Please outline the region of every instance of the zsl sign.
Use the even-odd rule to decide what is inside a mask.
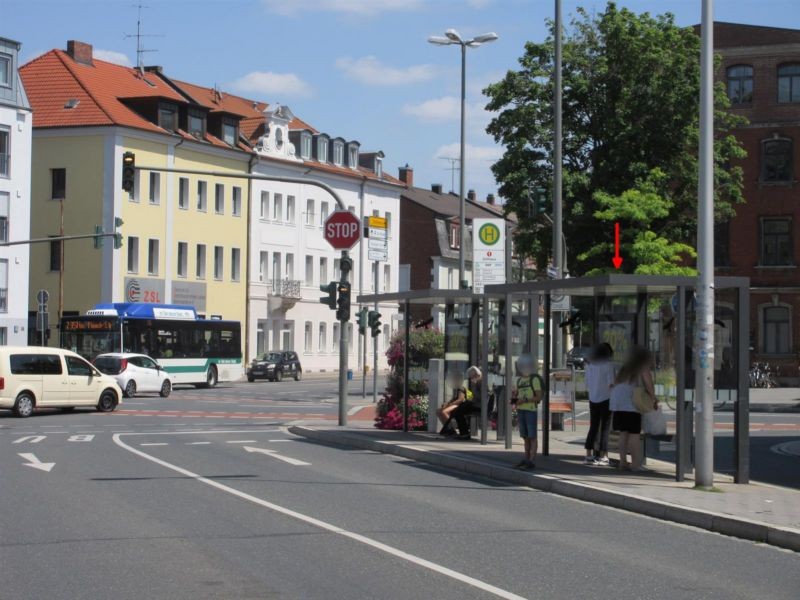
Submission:
[[[343,211],[339,210],[332,213],[325,222],[324,229],[324,238],[334,249],[341,250],[349,250],[360,240],[360,221],[355,215],[348,211]]]

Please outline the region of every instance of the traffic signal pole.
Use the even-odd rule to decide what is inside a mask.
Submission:
[[[347,390],[348,355],[349,349],[348,330],[349,314],[346,314],[344,319],[340,318],[340,340],[339,375],[339,417],[338,422],[339,426],[346,426],[348,413]],[[349,285],[349,273],[352,267],[352,263],[347,250],[343,250],[341,254],[340,267],[341,274],[339,282],[340,286],[345,285]]]

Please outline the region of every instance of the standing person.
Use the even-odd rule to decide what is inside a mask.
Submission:
[[[469,429],[469,421],[467,417],[473,413],[480,412],[481,399],[482,374],[478,366],[470,366],[466,373],[468,384],[466,394],[466,400],[457,406],[452,414],[452,418],[456,421],[458,429],[458,439],[471,439],[471,433]]]
[[[611,422],[610,401],[611,388],[614,386],[615,370],[612,360],[613,356],[613,350],[609,343],[601,343],[594,348],[585,370],[585,375],[590,405],[590,426],[585,443],[586,455],[584,459],[584,464],[608,465],[609,461],[607,455],[609,431]]]
[[[516,467],[527,470],[535,468],[535,462],[537,451],[537,409],[542,396],[543,383],[541,377],[534,373],[535,369],[534,361],[530,355],[522,354],[517,361],[517,371],[519,375],[512,391],[511,403],[516,406],[520,431],[520,435],[524,442],[524,454],[523,459]]]
[[[636,388],[641,388],[646,402],[652,402],[654,409],[658,405],[654,392],[653,379],[651,370],[652,358],[650,351],[645,348],[638,347],[633,349],[629,357],[619,370],[610,397],[610,407],[613,413],[612,423],[614,430],[619,432],[620,469],[639,471],[641,467],[641,447],[638,437],[641,432],[641,415],[634,402],[634,396]],[[627,463],[627,455],[629,451],[631,455],[631,463]]]

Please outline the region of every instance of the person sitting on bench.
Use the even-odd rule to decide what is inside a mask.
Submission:
[[[458,439],[470,439],[471,435],[468,418],[472,413],[480,412],[481,402],[482,373],[477,366],[472,366],[467,370],[466,375],[468,380],[467,399],[459,405],[456,408],[452,415],[456,422],[458,429]]]
[[[456,435],[455,430],[451,427],[450,422],[453,417],[453,414],[459,406],[467,400],[467,390],[463,387],[454,388],[453,398],[437,410],[437,415],[443,426],[439,433],[446,436]]]

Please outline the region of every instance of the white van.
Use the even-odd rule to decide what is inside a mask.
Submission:
[[[98,411],[107,412],[114,411],[121,402],[122,392],[114,378],[100,373],[96,368],[74,352],[58,348],[0,346],[0,409],[11,409],[19,417],[29,417],[37,407],[49,407],[69,410],[79,406],[94,406]]]

